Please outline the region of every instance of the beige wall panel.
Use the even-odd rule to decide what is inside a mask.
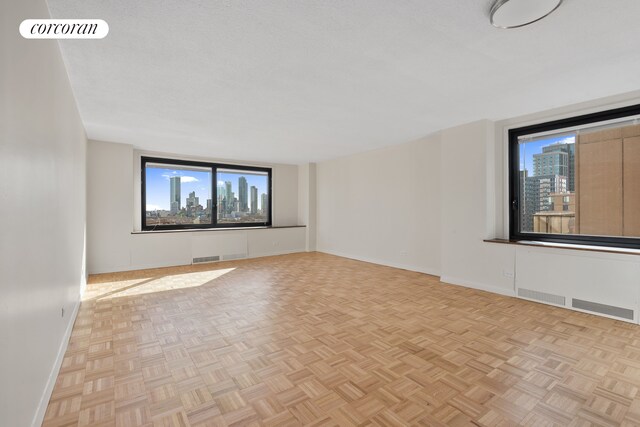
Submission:
[[[625,138],[623,144],[623,181],[624,203],[624,236],[640,237],[640,136],[630,138]]]
[[[622,160],[622,139],[588,143],[583,143],[583,134],[580,138],[580,155],[579,159],[580,165],[579,185],[580,191],[580,230],[581,234],[622,236],[622,171],[620,167]]]
[[[612,128],[598,131],[588,132],[583,131],[580,133],[579,140],[580,144],[585,144],[597,142],[608,141],[622,138],[622,128]]]
[[[636,125],[633,125],[622,128],[622,136],[623,138],[627,138],[636,136],[640,136],[640,124]]]

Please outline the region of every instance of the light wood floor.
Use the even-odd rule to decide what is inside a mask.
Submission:
[[[80,425],[159,425],[168,426],[281,425],[640,425],[640,327],[603,318],[441,283],[436,277],[317,253],[308,253],[205,265],[92,276],[45,418],[45,426]]]

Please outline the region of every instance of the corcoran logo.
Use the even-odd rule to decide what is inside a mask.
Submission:
[[[31,39],[102,39],[109,33],[109,26],[104,20],[98,19],[27,19],[22,22],[19,27],[20,33],[24,38]]]

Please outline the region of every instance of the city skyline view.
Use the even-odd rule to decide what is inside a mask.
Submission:
[[[232,186],[232,192],[238,197],[239,192],[238,183],[239,177],[241,176],[246,177],[248,188],[255,186],[258,191],[258,195],[265,193],[268,194],[267,188],[268,186],[268,179],[267,175],[263,173],[245,172],[230,172],[226,171],[222,172],[219,171],[217,175],[217,186],[224,186],[226,182],[231,182]],[[264,209],[258,197],[258,209]],[[249,204],[251,201],[249,195]]]
[[[209,172],[158,167],[146,167],[146,211],[165,210],[170,211],[170,178],[174,176],[181,176],[181,206],[184,206],[189,193],[194,191],[202,204],[206,205],[206,199],[212,199],[210,186],[211,180]],[[259,195],[267,193],[268,180],[266,174],[229,172],[218,172],[217,177],[217,185],[224,185],[228,181],[232,183],[232,191],[238,196],[238,176],[243,176],[247,179],[248,187],[255,186]],[[258,209],[262,209],[260,197],[258,203]]]
[[[262,172],[222,169],[218,170],[215,184],[216,188],[212,188],[212,173],[209,168],[163,166],[151,164],[145,167],[145,224],[152,226],[161,225],[213,224],[215,215],[216,223],[264,223],[268,221],[269,207],[269,173]]]
[[[182,169],[159,167],[152,167],[148,166],[146,169],[146,211],[166,210],[170,211],[170,178],[179,176],[181,187],[181,206],[185,206],[185,201],[190,192],[195,192],[200,201],[206,205],[206,200],[211,198],[211,173],[207,171],[199,171],[191,169]]]

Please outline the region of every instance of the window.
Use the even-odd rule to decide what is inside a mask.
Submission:
[[[534,240],[564,243],[640,248],[640,105],[636,105],[572,118],[509,130],[510,186],[510,238],[518,240]]]
[[[156,230],[264,226],[271,226],[271,169],[265,168],[143,157],[141,161],[142,231]]]
[[[268,204],[269,173],[262,171],[240,171],[226,168],[217,170],[217,220],[219,224],[256,223],[264,224],[268,221],[269,211]]]

